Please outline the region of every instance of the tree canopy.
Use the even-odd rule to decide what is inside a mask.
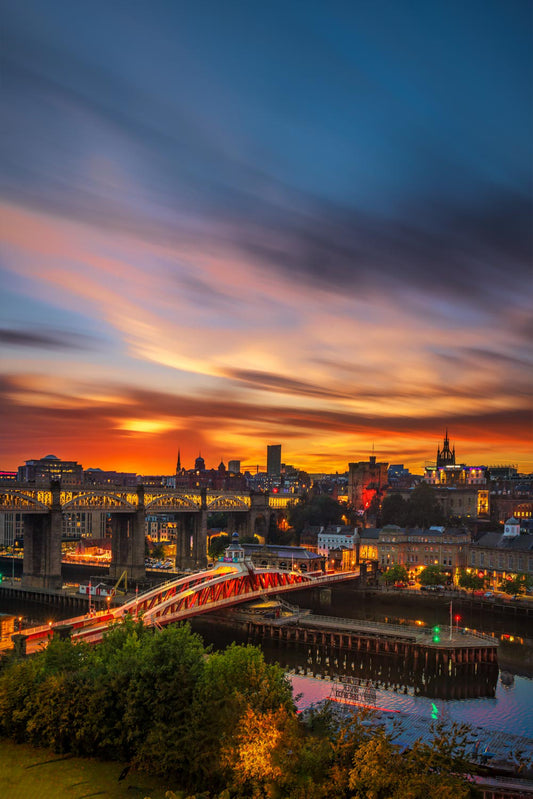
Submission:
[[[511,578],[500,581],[499,589],[513,596],[517,596],[525,593],[527,589],[532,587],[533,583],[533,580],[531,576],[524,573],[520,573]]]
[[[404,582],[408,582],[408,571],[406,567],[399,564],[395,564],[390,567],[386,570],[384,577],[386,583]]]
[[[224,554],[224,552],[231,542],[231,537],[224,533],[219,534],[211,537],[208,548],[208,554],[211,559],[215,560]]]
[[[459,586],[468,590],[480,590],[484,588],[486,584],[486,579],[484,576],[480,576],[475,572],[469,572],[463,569],[459,571],[458,580]]]
[[[187,625],[166,627],[162,630],[146,629],[141,622],[128,621],[111,629],[100,645],[94,646],[53,639],[45,651],[24,660],[11,659],[0,671],[0,735],[69,753],[118,760],[172,780],[176,790],[228,799],[370,799],[404,799],[407,795],[416,799],[432,794],[447,799],[474,795],[465,775],[469,769],[461,754],[461,743],[455,731],[436,730],[430,743],[417,742],[405,753],[384,732],[368,724],[368,714],[355,714],[344,719],[335,716],[329,705],[304,717],[297,716],[290,684],[280,666],[266,663],[259,648],[233,644],[222,652],[210,652]]]
[[[420,584],[425,586],[436,585],[441,585],[446,581],[446,576],[442,571],[439,565],[433,564],[425,567],[421,572],[419,576],[419,580]]]
[[[326,526],[332,524],[337,525],[342,523],[342,518],[346,513],[346,506],[327,494],[319,494],[314,496],[305,498],[297,503],[290,509],[288,519],[289,523],[299,536],[307,525],[320,526]]]
[[[395,524],[402,526],[426,528],[435,525],[440,525],[445,521],[445,517],[434,490],[429,484],[422,482],[413,489],[407,501],[399,493],[391,493],[383,499],[380,516],[382,525]]]

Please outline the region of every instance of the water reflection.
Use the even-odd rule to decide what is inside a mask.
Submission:
[[[205,641],[218,648],[226,647],[229,640],[260,645],[268,662],[278,662],[289,671],[334,679],[340,676],[351,676],[370,683],[377,688],[415,696],[421,696],[438,699],[461,699],[487,697],[494,697],[498,678],[498,664],[455,663],[449,662],[446,673],[438,673],[429,661],[427,668],[415,663],[412,656],[402,657],[364,652],[350,651],[324,644],[317,646],[304,643],[273,640],[252,636],[234,626],[224,627],[205,618],[193,620],[193,628],[201,634]]]

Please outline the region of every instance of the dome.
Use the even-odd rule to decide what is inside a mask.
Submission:
[[[59,459],[58,457],[52,454],[46,456],[41,460],[53,460],[58,461]]]
[[[241,550],[242,548],[239,541],[239,536],[238,532],[234,532],[231,537],[231,542],[227,548],[229,550]]]
[[[198,471],[205,471],[205,463],[204,459],[200,456],[195,460],[195,464],[194,469]]]

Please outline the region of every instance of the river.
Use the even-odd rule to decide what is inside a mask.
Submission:
[[[411,688],[401,686],[401,675],[395,681],[395,689],[377,688],[376,703],[388,709],[409,711],[429,718],[441,718],[509,732],[533,738],[533,632],[530,619],[520,619],[513,616],[492,616],[489,609],[474,606],[461,608],[459,625],[496,635],[500,639],[499,665],[507,684],[503,683],[500,676],[494,680],[494,695],[481,698],[447,699],[436,696],[413,695]],[[296,600],[301,607],[311,608],[314,613],[343,618],[358,618],[397,624],[421,622],[430,626],[449,623],[449,600],[433,598],[413,598],[390,594],[366,596],[350,587],[336,586],[329,592],[299,592]],[[333,684],[323,677],[328,672],[342,671],[341,664],[324,664],[324,654],[283,647],[272,642],[261,641],[266,660],[278,662],[291,673],[295,694],[300,694],[299,705],[303,707],[327,697]],[[192,625],[202,636],[207,643],[221,649],[233,640],[246,644],[247,636],[236,629],[214,623],[206,615],[197,618]],[[36,622],[66,618],[57,610],[3,599],[0,605],[0,613],[11,613]],[[301,671],[321,673],[322,679],[301,675]],[[349,662],[344,673],[350,673]],[[373,676],[361,672],[361,676]]]
[[[400,676],[394,689],[376,689],[376,704],[387,709],[415,713],[430,719],[438,718],[461,722],[533,738],[533,632],[530,619],[521,619],[512,615],[495,617],[490,613],[490,607],[461,606],[459,625],[494,635],[500,640],[499,657],[500,673],[494,681],[494,696],[458,699],[414,695],[411,688],[401,686]],[[400,594],[366,595],[349,587],[337,586],[330,592],[299,592],[297,601],[300,607],[311,608],[313,613],[344,618],[356,618],[397,624],[421,622],[429,626],[448,624],[450,599],[446,598],[404,596]],[[277,661],[290,672],[295,694],[300,694],[299,706],[303,708],[328,696],[332,688],[332,682],[324,677],[326,673],[342,672],[341,664],[325,663],[324,653],[282,648],[276,643],[264,639],[261,643],[267,661]],[[233,638],[246,643],[246,636],[237,632],[233,633],[209,622],[208,617],[199,617],[192,625],[207,642],[220,649]],[[321,673],[322,680],[309,676],[311,672]],[[362,672],[362,676],[373,677],[369,672]],[[307,672],[307,676],[297,673],[303,670]],[[350,673],[349,667],[343,673]]]

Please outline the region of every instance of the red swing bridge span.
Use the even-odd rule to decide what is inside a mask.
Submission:
[[[172,623],[180,622],[203,613],[232,607],[238,604],[271,595],[309,588],[322,587],[357,578],[360,571],[348,571],[332,574],[319,572],[307,573],[254,567],[250,560],[240,560],[236,562],[219,562],[215,568],[183,576],[146,591],[118,607],[107,609],[38,627],[25,629],[21,634],[25,641],[25,648],[28,653],[46,645],[52,636],[70,637],[73,641],[100,642],[111,625],[118,623],[128,617],[141,618],[145,626],[162,627]]]

